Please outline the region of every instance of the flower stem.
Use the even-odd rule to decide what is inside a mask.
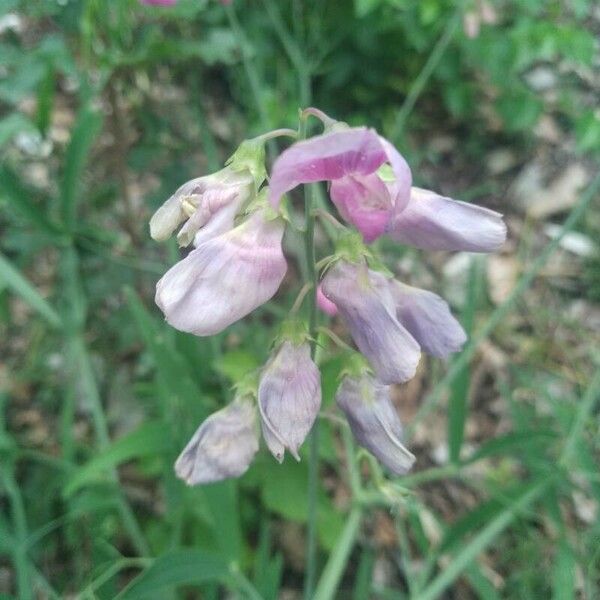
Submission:
[[[310,434],[309,457],[308,492],[307,505],[308,511],[305,580],[304,587],[304,599],[312,599],[316,578],[317,532],[317,501],[319,462],[319,420],[317,419]],[[304,185],[304,219],[305,223],[304,234],[304,244],[307,278],[307,284],[312,284],[312,289],[307,299],[308,325],[311,342],[311,355],[314,359],[316,348],[317,319],[316,300],[316,291],[318,283],[315,261],[314,236],[313,192],[314,185]],[[307,135],[307,124],[306,119],[301,119],[299,139],[305,139]]]

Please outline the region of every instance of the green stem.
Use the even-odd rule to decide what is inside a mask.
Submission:
[[[311,599],[316,579],[317,529],[317,500],[319,465],[319,422],[317,418],[310,435],[308,489],[308,523],[306,557],[306,566],[304,596],[307,600]],[[304,236],[305,250],[305,257],[307,265],[308,283],[312,284],[313,288],[307,299],[309,334],[312,340],[311,345],[311,355],[314,359],[316,348],[317,317],[316,304],[316,291],[318,283],[315,262],[314,237],[314,219],[312,215],[313,201],[312,186],[308,185],[305,188],[305,232]]]
[[[354,546],[360,527],[362,512],[360,508],[356,507],[352,509],[349,515],[344,528],[337,542],[323,571],[321,578],[313,596],[311,596],[311,600],[331,600],[334,596],[347,563],[350,554]]]

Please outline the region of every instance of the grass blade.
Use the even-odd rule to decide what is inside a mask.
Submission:
[[[543,493],[549,484],[550,479],[544,479],[526,490],[514,502],[495,517],[469,542],[463,546],[450,562],[430,584],[419,595],[419,600],[436,600],[442,593],[469,565],[514,519],[519,511],[527,507]]]
[[[16,294],[22,298],[28,305],[42,316],[53,327],[60,328],[62,324],[60,316],[48,302],[38,291],[5,256],[0,253],[0,280],[4,281],[9,288]]]

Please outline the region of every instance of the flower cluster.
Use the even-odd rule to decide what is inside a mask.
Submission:
[[[391,400],[391,385],[405,382],[415,375],[422,351],[442,359],[461,348],[467,337],[442,297],[397,281],[385,268],[368,245],[381,236],[422,249],[479,252],[491,252],[502,246],[507,231],[499,213],[412,186],[411,168],[395,148],[373,130],[334,121],[316,109],[306,109],[303,118],[313,115],[323,120],[325,133],[293,144],[275,160],[267,187],[264,148],[267,138],[294,133],[283,129],[243,143],[220,172],[190,181],[179,188],[152,217],[150,228],[153,239],[164,240],[180,227],[177,238],[181,245],[195,248],[164,275],[156,286],[156,301],[169,323],[179,330],[202,336],[217,334],[275,296],[288,268],[281,244],[287,222],[280,204],[284,195],[300,184],[328,181],[330,198],[340,216],[350,225],[337,235],[335,254],[327,258],[319,286],[315,291],[317,304],[328,316],[338,315],[346,325],[359,352],[351,353],[335,398],[359,444],[371,452],[395,475],[407,472],[415,458],[402,444],[402,426]],[[321,405],[320,375],[311,350],[311,331],[293,314],[282,325],[271,356],[253,383],[238,386],[235,401],[203,422],[177,461],[176,473],[189,484],[199,484],[239,475],[247,469],[258,448],[259,423],[267,447],[280,463],[286,450],[299,461],[299,449],[311,429]]]

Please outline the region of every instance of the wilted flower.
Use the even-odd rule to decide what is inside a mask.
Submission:
[[[390,387],[377,381],[366,369],[359,375],[346,375],[343,380],[336,394],[336,402],[345,414],[353,434],[359,445],[367,449],[384,465],[395,474],[399,475],[404,474],[411,468],[415,460],[414,455],[407,450],[402,443],[402,425],[390,398]]]
[[[336,305],[341,316],[347,324],[357,346],[370,363],[378,378],[386,384],[401,383],[410,379],[414,376],[420,357],[420,349],[418,344],[408,331],[401,325],[397,318],[394,300],[385,279],[382,275],[368,269],[366,263],[356,264],[340,259],[330,269],[322,280],[322,288],[326,297]]]
[[[263,435],[270,451],[278,461],[282,462],[286,448],[299,461],[298,450],[308,434],[317,416],[321,402],[321,387],[319,371],[310,354],[310,347],[306,339],[294,340],[284,339],[268,361],[261,375],[258,391],[258,400],[261,418]]]
[[[191,180],[184,184],[155,212],[150,222],[150,232],[153,239],[160,241],[167,239],[180,224],[185,222],[177,236],[180,246],[188,246],[197,234],[203,236],[202,241],[232,228],[236,214],[254,193],[254,178],[248,169],[235,169],[229,165],[216,173]],[[198,231],[205,227],[205,231]]]
[[[451,353],[459,351],[467,339],[466,335],[461,325],[451,314],[448,304],[440,297],[432,292],[406,285],[394,279],[389,279],[388,284],[394,300],[398,320],[410,333],[424,351],[433,356],[445,358]]]
[[[175,464],[176,475],[190,485],[194,485],[215,482],[228,478],[240,476],[247,470],[259,448],[256,418],[256,408],[249,398],[237,398],[229,405],[208,417],[200,426],[180,455]]]
[[[201,336],[214,335],[245,316],[271,298],[277,291],[285,275],[287,264],[282,251],[281,243],[284,230],[284,222],[280,217],[269,214],[270,208],[259,208],[238,226],[203,243],[170,269],[157,284],[155,300],[170,324],[177,329]]]
[[[271,194],[270,198],[273,205],[278,206],[282,195],[300,184],[321,181],[331,181],[331,196],[343,217],[357,227],[367,241],[372,241],[384,232],[394,210],[400,210],[408,203],[412,178],[410,170],[405,160],[390,143],[373,130],[362,127],[352,128],[341,122],[335,122],[323,116],[330,124],[328,133],[296,143],[282,153],[274,163],[270,183]],[[397,183],[392,194],[384,184],[377,172],[384,163],[389,163]],[[320,113],[314,109],[309,109],[305,112]]]
[[[413,187],[410,196],[410,200],[403,210],[396,210],[388,226],[388,235],[397,242],[413,245],[420,249],[437,250],[481,252],[491,252],[499,249],[506,239],[506,227],[501,214],[486,208],[440,196],[431,191]]]

